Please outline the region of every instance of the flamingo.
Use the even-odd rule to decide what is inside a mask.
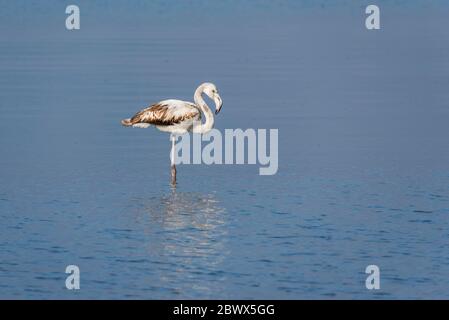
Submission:
[[[189,132],[204,134],[210,131],[214,125],[214,115],[202,97],[203,93],[213,100],[216,107],[215,114],[219,113],[223,104],[217,88],[213,83],[202,83],[196,90],[194,94],[194,103],[175,99],[164,100],[157,103],[153,104],[137,113],[132,117],[121,121],[123,126],[131,127],[146,128],[153,125],[161,131],[171,133],[170,138],[172,143],[171,150],[171,185],[176,185],[175,147],[176,136]],[[205,116],[205,122],[201,123],[201,110]]]

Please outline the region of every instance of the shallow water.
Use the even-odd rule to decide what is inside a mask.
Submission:
[[[200,2],[187,7],[178,1],[167,5],[160,3],[98,1],[94,3],[80,1],[82,30],[71,32],[64,30],[65,5],[53,2],[1,2],[0,36],[0,286],[1,298],[273,298],[277,299],[316,298],[449,298],[448,278],[449,150],[449,30],[447,26],[448,6],[438,1],[399,6],[382,4],[382,30],[366,31],[362,5],[298,2],[260,2],[257,6]],[[258,165],[179,165],[177,189],[169,187],[169,136],[154,129],[140,130],[120,127],[120,121],[148,104],[168,97],[191,100],[197,84],[208,80],[217,84],[225,103],[216,120],[216,128],[279,128],[279,172],[273,176],[258,176]],[[373,292],[365,289],[365,266],[375,264],[381,268],[381,290]],[[65,266],[74,264],[81,268],[81,291],[68,291],[65,287]]]

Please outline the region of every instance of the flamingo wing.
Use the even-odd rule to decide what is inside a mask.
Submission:
[[[140,111],[131,118],[123,120],[122,124],[129,126],[140,124],[149,124],[161,126],[169,126],[181,123],[186,120],[195,118],[200,120],[201,114],[197,107],[193,104],[188,102],[177,100],[164,100],[148,107]]]

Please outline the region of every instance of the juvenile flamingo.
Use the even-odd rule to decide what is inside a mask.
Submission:
[[[215,85],[211,83],[202,83],[196,90],[194,94],[194,103],[174,99],[164,100],[154,104],[140,111],[130,118],[121,121],[122,125],[141,128],[146,128],[153,124],[159,131],[170,132],[172,144],[171,151],[171,181],[172,185],[176,184],[175,147],[176,135],[181,135],[187,132],[191,132],[203,134],[208,132],[214,127],[214,115],[202,97],[203,93],[213,100],[216,106],[215,115],[220,112],[222,105],[222,100]],[[201,123],[201,110],[205,116],[205,122]]]

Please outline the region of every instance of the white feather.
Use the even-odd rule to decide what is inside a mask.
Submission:
[[[147,128],[151,125],[147,123],[138,123],[133,125],[132,126],[132,127],[139,128]]]

